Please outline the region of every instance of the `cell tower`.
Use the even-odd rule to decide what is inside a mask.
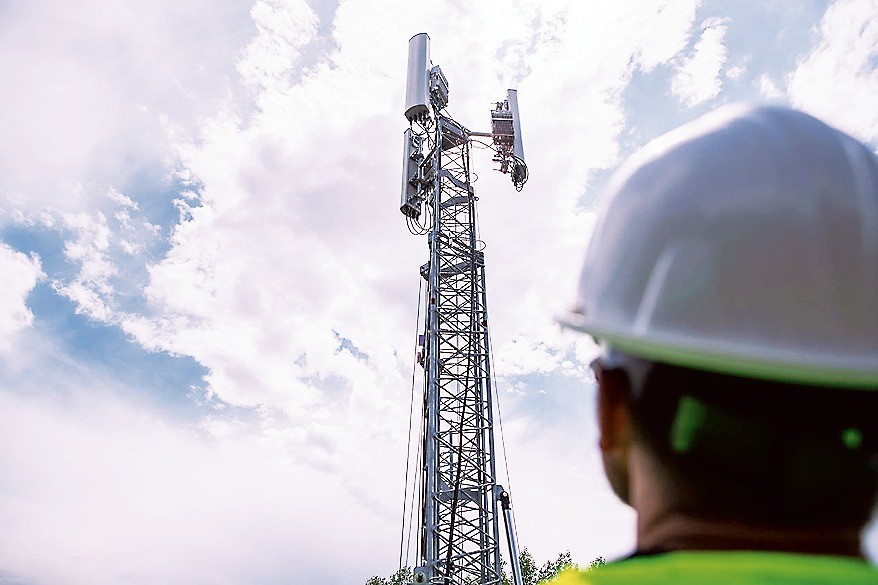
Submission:
[[[405,116],[411,125],[404,133],[403,172],[401,210],[412,233],[428,236],[429,261],[419,269],[426,285],[423,335],[419,336],[418,360],[425,374],[417,475],[412,495],[412,509],[419,513],[413,582],[449,585],[500,584],[502,574],[498,512],[502,510],[514,582],[521,583],[516,540],[508,493],[497,482],[490,356],[483,245],[476,232],[476,199],[471,181],[470,148],[474,137],[488,138],[501,172],[508,173],[519,191],[527,180],[516,92],[512,88],[491,113],[492,132],[472,132],[446,114],[449,86],[440,68],[430,63],[428,34],[422,33],[410,38],[409,45]]]

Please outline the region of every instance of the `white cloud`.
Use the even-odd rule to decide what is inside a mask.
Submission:
[[[828,8],[821,21],[819,29],[819,40],[812,52],[803,59],[789,78],[788,91],[793,104],[861,139],[875,141],[878,137],[878,111],[874,106],[874,96],[878,95],[878,2],[874,0],[838,0]]]
[[[178,144],[186,171],[203,186],[195,200],[186,203],[168,255],[150,268],[151,284],[147,290],[156,317],[123,317],[126,329],[146,346],[192,356],[209,369],[210,388],[225,400],[298,410],[313,407],[315,377],[350,385],[401,383],[406,374],[417,267],[423,262],[424,243],[409,236],[386,193],[396,191],[405,48],[411,26],[399,26],[378,38],[365,32],[378,13],[364,3],[341,4],[333,26],[338,50],[294,84],[258,83],[259,110],[244,120],[225,110],[203,123],[201,137]],[[520,315],[518,323],[494,333],[500,347],[517,335],[545,334],[547,344],[558,345],[551,315],[568,300],[554,295],[562,282],[572,292],[577,270],[569,266],[564,250],[580,255],[590,219],[574,209],[590,170],[609,165],[617,154],[615,142],[622,123],[618,94],[635,67],[667,62],[684,43],[695,7],[657,10],[633,7],[592,12],[584,9],[527,4],[523,17],[505,14],[506,26],[496,26],[496,10],[469,7],[463,15],[447,4],[440,9],[450,14],[437,22],[454,22],[455,43],[444,28],[432,30],[433,60],[444,68],[452,85],[452,112],[475,110],[469,124],[488,123],[486,100],[502,96],[490,57],[501,47],[527,47],[507,66],[522,78],[522,103],[544,104],[525,111],[525,133],[533,169],[530,190],[552,190],[536,208],[528,203],[527,194],[511,195],[505,177],[493,176],[487,160],[476,160],[484,209],[483,225],[492,258],[492,309]],[[251,62],[277,64],[276,49],[308,41],[312,25],[306,14],[303,33],[291,36],[284,27],[261,25],[240,66],[244,74],[271,68],[243,65]],[[621,45],[602,60],[577,59],[617,38],[634,38],[651,18],[663,20],[662,35],[648,36],[643,44]],[[520,225],[524,216],[542,238],[541,247],[524,247],[515,230],[496,231],[496,226]],[[520,269],[532,266],[553,273],[517,287],[515,296],[507,295]],[[299,19],[302,4],[273,5],[272,13],[279,23]],[[338,351],[336,331],[369,357],[367,362]],[[547,148],[559,123],[569,145],[561,154]],[[296,59],[291,48],[270,78],[280,79]],[[427,14],[426,9],[401,9],[402,18],[415,22]],[[559,78],[578,85],[546,91]],[[559,74],[573,64],[579,71],[574,79]],[[534,33],[528,25],[534,18],[545,25]],[[258,4],[253,17],[263,18],[266,8]],[[594,116],[575,115],[585,108],[601,113]],[[521,70],[523,60],[540,72]],[[571,94],[584,97],[574,102],[564,97]],[[551,181],[568,176],[562,185]],[[371,393],[387,394],[375,386]]]
[[[536,374],[547,374],[558,369],[564,356],[544,343],[518,337],[505,344],[496,354],[496,360],[494,368],[505,376]]]
[[[4,104],[0,115],[0,208],[30,210],[42,205],[73,213],[94,208],[104,197],[108,186],[131,182],[151,171],[161,177],[165,160],[172,156],[159,113],[192,129],[195,120],[235,89],[233,58],[249,34],[246,2],[225,2],[220,6],[206,0],[183,1],[163,0],[132,5],[103,0],[90,0],[72,5],[61,0],[48,0],[3,8],[3,33],[0,37],[0,68],[3,72]]]
[[[110,186],[106,194],[109,199],[124,207],[130,208],[135,211],[139,209],[138,204],[129,197]]]
[[[506,93],[496,79],[521,79],[523,105],[546,103],[548,108],[526,110],[526,138],[533,168],[531,189],[556,192],[535,211],[521,197],[516,204],[486,210],[485,234],[498,225],[518,224],[524,214],[544,236],[542,247],[525,251],[515,233],[507,231],[488,243],[503,254],[551,272],[546,280],[535,279],[514,299],[500,289],[495,304],[522,316],[517,326],[496,332],[500,345],[520,334],[556,336],[550,315],[565,302],[548,282],[573,284],[575,273],[563,259],[580,252],[590,220],[575,205],[591,171],[613,164],[624,119],[618,95],[636,67],[648,70],[668,61],[685,45],[696,2],[606,8],[597,12],[565,3],[525,3],[520,13],[444,4],[431,8],[390,1],[384,11],[362,2],[342,3],[335,14],[333,36],[337,49],[305,64],[303,54],[316,41],[317,17],[304,1],[260,1],[249,10],[255,36],[223,51],[208,64],[216,71],[235,72],[254,93],[258,110],[243,115],[233,75],[222,87],[194,72],[207,64],[199,39],[170,41],[158,21],[183,26],[201,7],[158,6],[124,13],[97,0],[81,11],[63,18],[89,22],[93,35],[78,51],[59,51],[74,42],[68,36],[53,36],[53,53],[23,38],[20,49],[31,52],[32,70],[45,76],[54,53],[65,52],[73,71],[88,70],[91,76],[71,77],[57,131],[64,140],[76,135],[77,144],[54,164],[51,153],[39,159],[43,172],[30,169],[21,176],[50,176],[54,185],[9,181],[2,190],[7,214],[66,234],[65,255],[77,273],[54,278],[55,287],[93,319],[119,324],[147,348],[192,356],[210,369],[208,380],[217,396],[238,404],[300,409],[318,399],[311,380],[338,377],[350,388],[369,379],[399,382],[409,351],[399,346],[408,342],[417,266],[422,262],[424,243],[408,237],[385,194],[396,190],[401,93],[407,35],[425,23],[446,23],[433,31],[435,57],[452,79],[452,108],[466,124],[487,124],[487,102]],[[82,162],[103,160],[90,144],[113,144],[168,163],[177,178],[190,181],[192,190],[177,202],[181,215],[167,254],[149,267],[148,308],[123,309],[120,296],[139,292],[117,290],[126,278],[122,264],[146,260],[157,228],[146,219],[147,205],[111,186],[121,176],[113,168]],[[157,70],[111,82],[113,62],[142,61],[141,50],[165,53],[175,46],[174,57],[161,60]],[[488,199],[508,198],[506,178],[494,176],[484,158],[477,169]],[[192,109],[168,106],[162,99],[194,93],[201,101],[199,133],[193,135]],[[370,357],[368,363],[337,352],[336,331]],[[207,25],[229,38],[227,13],[211,9]],[[96,45],[118,44],[110,59],[89,69]],[[546,156],[559,129],[572,140],[562,156]],[[46,8],[18,14],[18,23],[45,26]],[[400,21],[383,35],[371,34],[386,25],[387,12],[400,14]],[[510,283],[515,271],[503,268],[492,273]],[[493,55],[510,55],[497,72]],[[26,143],[14,145],[26,153],[41,151]],[[150,87],[130,104],[133,89]],[[155,124],[162,134],[132,124]],[[224,102],[214,99],[220,89],[229,92]],[[603,50],[603,59],[580,58]],[[119,112],[118,119],[107,119],[106,111]],[[17,192],[27,183],[27,198]]]
[[[657,4],[647,4],[640,8],[646,9],[646,16],[651,24],[642,28],[637,36],[637,59],[643,71],[649,72],[659,65],[665,65],[678,56],[686,47],[689,40],[691,28],[699,2],[666,2]]]
[[[42,272],[40,259],[34,255],[28,256],[14,250],[4,243],[0,242],[0,274],[3,274],[3,284],[0,288],[0,354],[8,353],[13,347],[16,334],[25,328],[30,327],[33,321],[33,315],[26,304],[27,297],[39,281],[46,276]]]
[[[67,260],[80,266],[79,274],[71,284],[55,284],[58,290],[75,301],[79,308],[98,320],[105,321],[110,318],[110,310],[107,306],[107,302],[112,302],[113,288],[109,281],[117,272],[108,254],[111,233],[103,213],[99,212],[92,216],[85,213],[75,214],[67,214],[63,217],[64,227],[74,233],[74,237],[66,241],[64,250]]]
[[[257,34],[245,49],[237,67],[244,83],[257,90],[263,89],[282,90],[288,88],[291,83],[300,49],[315,37],[317,18],[306,2],[299,0],[258,0],[249,12],[257,28]]]
[[[784,95],[769,75],[763,74],[759,79],[759,94],[765,98],[771,100],[778,99]]]
[[[727,60],[727,50],[724,41],[730,19],[714,17],[704,20],[701,24],[702,33],[691,54],[681,60],[671,84],[671,92],[689,106],[694,106],[716,97],[722,89],[721,71]]]
[[[47,276],[54,290],[72,301],[78,312],[104,324],[118,324],[123,313],[120,307],[142,294],[136,278],[125,272],[126,262],[133,262],[136,268],[158,240],[158,233],[154,226],[144,221],[139,205],[129,197],[111,187],[93,209],[75,212],[63,211],[53,207],[42,207],[39,202],[30,210],[17,209],[10,214],[12,222],[17,228],[56,234],[63,240],[63,255],[67,264]],[[83,193],[80,186],[73,193]]]
[[[109,195],[120,207],[113,215],[115,225],[110,222],[102,211],[71,213],[60,213],[56,210],[45,211],[31,219],[31,223],[54,229],[65,236],[64,255],[70,265],[77,267],[72,275],[63,275],[53,279],[52,284],[54,289],[74,302],[77,311],[85,314],[97,321],[109,324],[118,324],[123,313],[120,308],[120,296],[139,294],[140,291],[118,290],[114,283],[119,282],[127,289],[131,289],[131,283],[126,281],[131,276],[121,273],[117,260],[121,255],[134,256],[143,251],[144,243],[154,240],[155,234],[144,225],[135,225],[130,212],[139,210],[137,204],[121,193],[111,189]],[[28,223],[27,219],[19,223]]]
[[[726,77],[732,80],[736,80],[738,79],[747,72],[747,66],[744,64],[729,67],[726,71]]]
[[[227,439],[211,439],[164,423],[147,407],[121,401],[103,389],[85,388],[75,390],[60,404],[32,394],[28,398],[0,389],[0,466],[4,470],[0,517],[4,526],[16,528],[0,531],[0,564],[5,578],[43,584],[149,583],[192,584],[289,582],[339,584],[350,582],[348,563],[356,564],[364,574],[391,565],[394,554],[375,550],[374,537],[386,538],[397,531],[380,495],[378,507],[362,505],[331,474],[299,458],[311,431],[302,428],[301,436],[282,441],[243,433]],[[370,526],[370,537],[365,539],[354,527]],[[311,444],[314,460],[322,456]]]

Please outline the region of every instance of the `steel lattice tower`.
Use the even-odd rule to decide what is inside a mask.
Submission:
[[[441,112],[447,103],[448,84],[438,67],[427,70],[427,41],[414,36],[410,43],[409,74],[410,94],[413,75],[417,92],[425,82],[429,97],[416,95],[406,114],[412,124],[405,137],[403,199],[401,210],[409,219],[410,229],[428,235],[429,261],[420,268],[426,283],[424,332],[419,360],[424,369],[423,424],[420,449],[420,514],[415,582],[449,585],[500,584],[502,575],[498,513],[498,497],[509,515],[508,495],[497,485],[484,255],[476,226],[476,197],[471,183],[470,160],[471,136],[493,137],[502,171],[511,172],[518,188],[526,179],[526,168],[513,147],[513,110],[517,118],[517,103],[501,102],[493,113],[495,133],[474,133]],[[517,578],[517,553],[507,516],[506,525],[514,560],[513,573]],[[426,213],[424,223],[418,223],[422,205]]]
[[[454,123],[439,116],[433,143],[441,146],[434,155],[436,178],[431,204],[434,219],[429,238],[430,258],[427,271],[426,354],[424,465],[426,475],[423,516],[424,536],[424,560],[434,564],[434,574],[450,577],[449,583],[498,583],[500,576],[500,559],[496,497],[493,490],[496,486],[484,265],[484,254],[479,251],[475,225],[476,201],[470,181],[468,140],[457,144],[443,136]]]

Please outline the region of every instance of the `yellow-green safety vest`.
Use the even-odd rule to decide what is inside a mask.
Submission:
[[[564,571],[553,585],[878,585],[878,568],[863,560],[847,557],[747,551],[725,551],[719,552],[686,551],[635,557],[601,566],[591,571]]]

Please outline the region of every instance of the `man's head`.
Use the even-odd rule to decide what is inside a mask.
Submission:
[[[592,335],[606,350],[595,366],[598,383],[602,450],[609,479],[620,496],[643,510],[651,506],[702,519],[787,528],[860,527],[867,519],[874,500],[878,470],[876,442],[878,402],[878,160],[863,144],[801,112],[772,107],[730,106],[656,139],[618,171],[601,208],[582,272],[576,306],[563,322]]]
[[[649,473],[651,494],[637,493],[643,506],[643,497],[661,498],[661,506],[690,517],[733,523],[790,528],[862,528],[874,504],[878,478],[878,392],[819,387],[740,377],[648,361],[611,351],[593,364],[599,387],[599,418],[602,451],[608,477],[618,495],[626,502],[633,501],[632,473]],[[651,464],[650,470],[631,470],[631,465]]]

